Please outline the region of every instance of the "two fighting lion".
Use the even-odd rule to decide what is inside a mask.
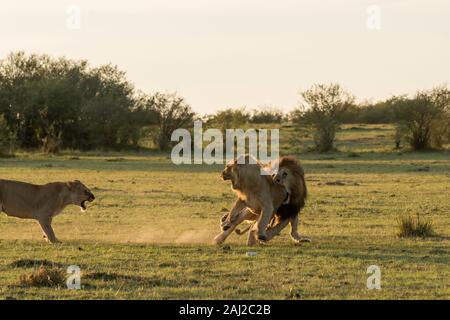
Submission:
[[[252,165],[249,156],[239,160],[235,160],[228,164],[222,174],[223,180],[231,180],[232,190],[236,193],[238,198],[229,213],[222,217],[221,222],[222,232],[214,238],[214,243],[219,244],[223,243],[230,234],[234,231],[239,234],[244,233],[236,229],[239,224],[245,221],[253,223],[245,231],[249,230],[247,245],[254,245],[258,241],[263,242],[268,241],[278,234],[290,223],[291,229],[291,237],[296,242],[309,241],[309,239],[301,237],[298,231],[299,214],[305,203],[307,192],[304,171],[298,161],[293,157],[283,157],[274,162],[264,165],[256,161]],[[260,170],[265,170],[266,174],[262,175]]]

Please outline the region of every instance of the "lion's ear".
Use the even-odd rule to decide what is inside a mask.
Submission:
[[[72,182],[67,182],[66,185],[70,191],[72,191],[74,186],[74,183]]]

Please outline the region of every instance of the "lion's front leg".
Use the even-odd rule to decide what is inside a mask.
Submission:
[[[243,211],[247,209],[247,206],[245,202],[239,199],[237,199],[229,213],[225,215],[221,218],[221,229],[225,230],[229,226],[233,224],[235,224],[236,221],[240,219],[242,214],[243,214]]]
[[[263,207],[260,217],[257,223],[257,238],[258,240],[263,242],[267,241],[267,234],[266,230],[269,224],[272,217],[274,211],[273,208],[272,204],[265,204]]]
[[[60,242],[56,237],[52,227],[51,226],[52,221],[51,217],[47,217],[49,218],[43,218],[38,220],[39,223],[43,231],[46,238],[50,243],[55,244],[53,243],[58,243]]]
[[[296,243],[307,242],[311,242],[311,239],[304,237],[301,236],[298,231],[299,218],[297,214],[295,217],[290,218],[289,223],[290,221],[291,229],[291,237]]]
[[[213,242],[214,244],[219,245],[223,243],[234,230],[235,228],[235,226],[234,226],[222,232],[216,236],[214,237]]]
[[[223,231],[214,238],[213,241],[214,244],[222,244],[235,229],[239,224],[246,220],[250,213],[246,206],[244,202],[240,200],[237,200],[234,205],[230,212],[227,216],[223,216],[221,220],[221,227]]]
[[[232,224],[228,225],[227,229],[225,230],[224,230],[213,239],[213,243],[218,245],[223,243],[233,232],[239,224],[240,224],[244,221],[250,216],[245,208]]]

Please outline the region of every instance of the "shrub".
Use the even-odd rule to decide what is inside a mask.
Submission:
[[[450,90],[445,87],[438,87],[428,91],[419,91],[412,99],[405,96],[397,97],[393,97],[389,102],[393,109],[394,115],[397,125],[405,135],[414,150],[421,150],[434,147],[441,148],[448,131],[450,103]]]
[[[333,150],[336,133],[339,128],[343,116],[348,108],[354,104],[354,97],[348,93],[338,84],[317,84],[300,94],[302,95],[303,101],[298,109],[294,110],[291,116],[293,121],[313,127],[314,135],[315,150],[321,152],[325,152]]]
[[[398,223],[398,237],[430,237],[435,235],[433,225],[431,220],[421,220],[419,214],[415,217],[409,215],[399,218]]]

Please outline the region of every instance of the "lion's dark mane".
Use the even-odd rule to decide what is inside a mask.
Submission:
[[[296,157],[289,156],[285,157],[282,157],[279,162],[279,168],[284,167],[290,169],[291,173],[295,175],[298,181],[300,182],[303,189],[303,194],[301,193],[300,189],[294,190],[294,194],[290,194],[292,198],[290,203],[281,205],[277,210],[275,217],[279,220],[284,220],[289,219],[298,215],[300,211],[305,205],[305,201],[307,197],[307,186],[306,186],[303,168],[301,166],[295,158]]]

